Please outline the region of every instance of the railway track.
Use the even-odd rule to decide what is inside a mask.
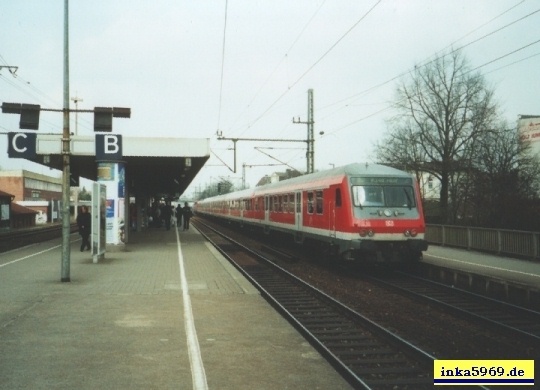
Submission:
[[[517,337],[521,337],[536,345],[540,348],[540,313],[532,310],[482,296],[425,279],[403,272],[395,272],[395,277],[378,278],[371,276],[370,279],[399,292],[435,305],[443,306],[445,310],[450,311],[457,315],[478,321],[488,327],[496,328],[505,333],[511,332]]]
[[[284,268],[312,284],[343,302],[354,311],[361,313],[407,340],[439,359],[504,359],[508,360],[521,359],[536,359],[540,348],[536,337],[539,322],[536,318],[539,313],[480,296],[467,294],[463,296],[453,287],[449,289],[449,302],[443,304],[436,301],[437,291],[431,298],[419,297],[403,290],[408,283],[417,295],[429,290],[416,279],[411,280],[411,275],[400,274],[394,271],[388,272],[381,269],[349,269],[330,267],[324,259],[317,259],[317,253],[312,253],[306,258],[305,251],[284,245],[279,241],[260,240],[260,236],[219,225],[218,229],[229,233],[252,248],[256,248]],[[463,302],[461,310],[455,310],[447,305],[452,301]],[[401,280],[408,281],[399,288],[390,286],[393,280]],[[370,275],[379,275],[373,280]],[[377,277],[386,283],[378,282]]]
[[[239,270],[257,286],[265,298],[281,312],[325,357],[355,389],[414,389],[433,388],[432,367],[433,357],[395,334],[342,304],[272,263],[267,262],[263,256],[197,221],[196,226]]]
[[[0,233],[0,253],[4,252],[32,244],[49,240],[56,238],[61,237],[62,233],[62,224],[50,224],[52,225],[41,226],[25,229],[16,229],[7,231]],[[71,233],[76,232],[78,228],[76,223],[72,223],[70,229]]]

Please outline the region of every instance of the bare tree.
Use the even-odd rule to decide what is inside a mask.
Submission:
[[[460,51],[453,51],[421,66],[417,66],[407,79],[398,84],[396,99],[394,103],[397,115],[389,121],[391,131],[377,146],[377,158],[380,162],[419,172],[428,172],[440,181],[440,211],[443,222],[451,222],[453,215],[449,211],[449,195],[458,196],[457,185],[467,178],[467,172],[471,170],[472,158],[477,141],[484,132],[490,132],[497,117],[497,106],[493,99],[494,91],[488,87],[481,73],[471,71],[468,62]]]
[[[530,144],[520,140],[516,130],[502,123],[496,131],[485,134],[479,143],[474,157],[476,170],[472,176],[471,195],[471,214],[475,214],[476,224],[493,227],[528,229],[539,229],[537,203],[540,187],[540,162],[530,151]]]

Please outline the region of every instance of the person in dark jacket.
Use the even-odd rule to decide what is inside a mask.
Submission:
[[[190,219],[193,215],[193,213],[187,202],[185,202],[185,206],[182,208],[183,226],[183,230],[189,230],[189,223]]]
[[[162,206],[162,210],[161,214],[163,219],[165,223],[166,230],[170,230],[171,224],[172,211],[171,206],[169,203],[170,202],[166,202],[164,206]]]
[[[181,204],[180,202],[177,206],[176,211],[177,221],[177,225],[175,226],[179,227],[182,225],[183,211],[183,209]]]
[[[77,217],[77,223],[79,231],[82,239],[82,243],[80,249],[82,253],[86,247],[89,251],[91,248],[91,244],[90,246],[89,238],[91,231],[91,215],[88,211],[88,209],[85,205],[81,209],[81,213]]]

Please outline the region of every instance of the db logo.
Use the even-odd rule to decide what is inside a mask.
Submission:
[[[394,221],[392,220],[387,220],[386,222],[385,220],[385,225],[388,227],[393,227],[394,225]]]

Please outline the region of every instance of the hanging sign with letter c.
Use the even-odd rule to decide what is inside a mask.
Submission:
[[[36,156],[36,133],[21,133],[10,132],[8,135],[8,156],[11,158],[19,158],[34,159]]]

